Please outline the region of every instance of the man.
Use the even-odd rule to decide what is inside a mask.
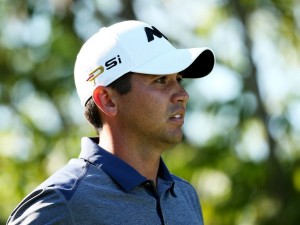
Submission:
[[[82,225],[149,224],[171,224],[178,225],[203,224],[202,214],[197,194],[192,186],[182,179],[170,174],[161,157],[163,151],[180,142],[182,137],[181,128],[183,124],[188,95],[180,83],[183,78],[195,78],[202,77],[210,73],[214,65],[215,60],[212,51],[206,48],[182,49],[175,49],[161,32],[154,27],[140,21],[125,21],[100,30],[85,43],[79,53],[75,65],[75,83],[82,104],[85,108],[85,115],[88,120],[96,129],[99,134],[99,138],[83,138],[81,153],[78,159],[73,159],[64,167],[39,186],[20,203],[9,218],[8,224],[78,224]]]

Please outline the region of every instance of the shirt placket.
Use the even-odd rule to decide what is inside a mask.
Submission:
[[[144,186],[147,190],[147,191],[151,193],[152,195],[156,200],[156,209],[162,225],[168,225],[168,222],[163,210],[161,202],[161,197],[165,191],[167,191],[168,188],[170,188],[171,184],[169,185],[163,184],[165,185],[159,186],[159,181],[156,188],[153,182],[149,180],[145,182]]]

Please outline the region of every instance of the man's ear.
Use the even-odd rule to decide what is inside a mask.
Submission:
[[[113,90],[110,89],[110,88],[103,86],[97,86],[93,93],[93,97],[94,101],[98,107],[102,112],[108,116],[112,116],[116,115],[117,111],[117,106],[113,98]]]

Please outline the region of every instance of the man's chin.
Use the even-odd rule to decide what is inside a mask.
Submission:
[[[172,137],[169,141],[169,143],[168,141],[169,147],[167,148],[171,148],[177,145],[182,142],[183,136],[181,132],[181,135],[172,136]]]

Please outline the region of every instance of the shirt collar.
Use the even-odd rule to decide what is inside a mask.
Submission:
[[[116,182],[127,192],[129,192],[135,187],[147,181],[147,179],[139,173],[131,166],[109,152],[101,148],[97,143],[99,142],[99,138],[93,138],[83,137],[81,141],[81,152],[79,157],[90,162],[92,164],[100,168],[106,173]],[[164,180],[168,181],[172,183],[171,188],[174,189],[174,182],[172,176],[161,158],[160,165],[158,175]]]

